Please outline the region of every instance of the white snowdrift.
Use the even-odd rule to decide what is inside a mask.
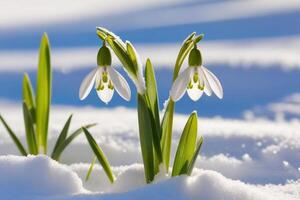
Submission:
[[[113,169],[117,175],[117,179],[114,186],[105,183],[104,179],[99,179],[102,184],[97,186],[104,188],[101,193],[93,193],[87,192],[82,186],[80,178],[71,170],[75,167],[69,167],[58,163],[45,156],[30,156],[26,157],[10,156],[0,156],[0,195],[1,199],[43,199],[47,200],[52,199],[68,199],[72,200],[83,199],[105,199],[109,200],[124,199],[128,199],[132,200],[139,199],[162,199],[185,200],[194,199],[217,200],[222,199],[231,200],[292,200],[300,197],[297,191],[300,187],[300,183],[288,184],[280,187],[272,185],[267,186],[251,185],[229,179],[216,172],[207,170],[195,170],[191,177],[182,176],[170,179],[166,175],[160,174],[157,182],[153,184],[145,186],[143,182],[143,170],[141,165],[132,165]],[[95,175],[103,173],[101,169],[97,167],[93,174],[92,178],[96,178]],[[87,164],[84,169],[87,170]]]
[[[237,179],[248,183],[257,184],[284,184],[288,180],[296,180],[300,179],[300,161],[299,157],[300,153],[300,122],[296,120],[290,121],[275,121],[250,119],[252,120],[215,118],[199,118],[199,135],[204,135],[204,144],[197,161],[196,166],[203,169],[216,171],[231,179]],[[71,125],[71,131],[84,124],[96,122],[99,124],[90,130],[93,135],[107,156],[112,166],[130,165],[133,163],[142,163],[141,158],[136,110],[132,109],[120,108],[110,109],[65,107],[53,106],[51,113],[51,117],[49,137],[50,141],[49,148],[51,153],[51,148],[66,120],[69,114],[74,113],[73,121]],[[93,156],[84,136],[82,135],[76,139],[62,154],[61,161],[68,164],[76,164],[80,162],[88,163],[92,161]],[[20,137],[24,145],[25,144],[24,129],[21,108],[13,104],[0,103],[1,113]],[[15,154],[19,154],[11,139],[1,124],[0,126],[0,155]],[[184,115],[176,115],[174,119],[173,148],[172,155],[174,155],[174,150],[178,143],[180,135],[188,116]],[[97,188],[88,188],[97,191]]]
[[[1,199],[5,199],[11,197],[31,196],[46,195],[63,195],[77,193],[82,193],[86,190],[83,189],[81,180],[79,179],[77,175],[64,165],[59,164],[45,156],[40,156],[36,157],[32,156],[25,157],[15,156],[0,156],[0,195]]]

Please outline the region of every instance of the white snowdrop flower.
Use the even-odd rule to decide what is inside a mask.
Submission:
[[[124,77],[111,66],[111,54],[109,49],[104,44],[99,50],[97,57],[97,62],[98,66],[89,73],[83,80],[81,84],[79,92],[79,96],[80,100],[85,99],[88,95],[93,87],[94,86],[100,99],[106,104],[111,101],[115,89],[121,97],[126,100],[129,101],[131,97],[131,93],[130,88],[127,82]]]
[[[189,67],[182,72],[173,83],[170,93],[171,99],[175,102],[182,98],[186,91],[191,99],[194,101],[198,101],[204,92],[206,95],[211,96],[212,92],[214,92],[218,98],[223,99],[223,89],[221,84],[217,77],[210,71],[202,65],[202,60],[200,51],[196,47],[191,50],[189,57]]]

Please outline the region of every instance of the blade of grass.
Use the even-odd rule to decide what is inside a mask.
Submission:
[[[34,123],[36,122],[35,111],[35,96],[33,91],[31,82],[29,77],[27,73],[25,73],[23,79],[23,91],[22,89],[23,102],[24,100],[31,114],[32,119]]]
[[[153,139],[151,121],[150,114],[147,106],[145,97],[139,94],[138,95],[138,117],[140,142],[143,160],[144,166],[144,171],[147,184],[148,183],[152,181],[153,181],[155,173],[154,172],[154,166],[153,145]]]
[[[160,144],[161,134],[160,128],[159,105],[158,97],[157,92],[156,80],[154,70],[152,65],[150,59],[147,59],[146,64],[145,72],[146,90],[146,98],[150,114],[153,138],[153,142],[155,151],[154,153],[154,157],[155,175],[159,170],[159,166],[162,161],[162,152]]]
[[[170,98],[168,104],[169,105],[167,105],[163,119],[161,125],[162,136],[161,137],[161,146],[162,150],[163,162],[165,166],[166,171],[168,172],[169,168],[170,157],[171,145],[172,134],[173,118],[174,107],[174,103]]]
[[[17,147],[19,151],[22,154],[20,155],[27,156],[27,153],[25,149],[20,141],[16,135],[9,126],[1,115],[0,116],[0,120],[8,132],[13,141]]]
[[[202,146],[203,141],[203,137],[201,136],[199,140],[197,142],[196,149],[194,153],[193,157],[189,164],[187,174],[190,175],[191,175],[193,170],[194,166],[195,163],[199,153]]]
[[[193,112],[190,116],[186,124],[182,133],[176,153],[173,166],[172,175],[173,176],[177,176],[182,174],[186,174],[188,171],[188,166],[194,154],[196,142],[197,134],[197,116],[196,112]]]
[[[52,155],[53,157],[53,153],[57,151],[58,146],[64,142],[67,136],[69,129],[72,118],[73,115],[71,114],[65,124],[60,134],[59,135],[59,136],[53,149],[51,157]]]
[[[36,128],[39,148],[42,148],[43,153],[47,154],[47,139],[48,131],[49,115],[51,99],[51,76],[52,76],[50,60],[50,50],[48,38],[45,32],[41,40],[39,56],[39,61],[37,77],[36,102]]]
[[[95,155],[91,163],[85,178],[85,181],[88,181],[90,177],[92,171],[94,167],[95,163],[97,159],[97,158]]]
[[[160,125],[159,106],[159,102],[156,82],[155,73],[152,65],[150,59],[147,59],[146,64],[145,71],[146,89],[147,87],[146,93],[149,107],[154,117],[155,123],[156,131],[160,140],[161,137],[160,132]]]
[[[34,123],[29,109],[28,108],[26,103],[24,101],[23,103],[23,112],[24,122],[26,134],[27,143],[29,151],[30,154],[37,155],[38,153],[38,148],[37,146],[35,132],[34,127]]]
[[[55,151],[52,152],[51,158],[55,160],[59,161],[60,157],[60,156],[66,147],[78,136],[83,132],[82,128],[80,128],[76,130],[59,145],[58,146]],[[83,126],[87,129],[92,127],[96,125],[97,124],[90,124],[85,126]]]
[[[113,183],[115,178],[114,177],[114,176],[109,163],[105,155],[102,150],[98,145],[92,136],[86,128],[82,127],[82,128],[89,143],[91,148],[93,151],[99,162],[102,166],[105,172],[111,183]]]

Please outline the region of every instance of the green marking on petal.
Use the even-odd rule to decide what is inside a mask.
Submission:
[[[202,90],[203,91],[205,86],[203,85],[201,86],[200,82],[198,85],[198,89]]]
[[[114,86],[111,80],[110,79],[108,86],[109,89],[113,90],[114,88]]]
[[[104,83],[103,85],[102,80],[100,80],[100,82],[96,89],[96,90],[101,91],[99,90],[104,90]]]
[[[192,81],[190,81],[187,87],[187,89],[192,89],[193,87]]]
[[[199,79],[197,71],[195,74],[194,72],[193,79],[194,83],[197,83]]]
[[[107,72],[103,72],[102,75],[102,80],[105,84],[106,82],[107,84],[108,80]]]

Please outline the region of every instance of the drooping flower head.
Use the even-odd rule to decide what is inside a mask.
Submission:
[[[81,84],[79,92],[79,96],[80,100],[85,99],[88,95],[93,87],[93,85],[100,99],[106,104],[111,101],[115,89],[119,95],[125,100],[129,101],[131,97],[131,93],[130,88],[124,77],[111,66],[111,59],[112,61],[110,50],[105,44],[105,41],[100,49],[99,49],[97,57],[97,67],[90,72],[84,79]]]
[[[194,101],[198,101],[204,92],[206,95],[211,96],[212,92],[214,92],[218,98],[223,99],[223,89],[221,84],[217,77],[210,71],[202,65],[202,57],[200,52],[196,45],[190,52],[189,55],[188,66],[177,78],[172,86],[170,93],[171,98],[173,101],[177,101],[182,98],[186,91],[191,99]]]
[[[123,65],[124,69],[132,80],[136,87],[139,94],[144,94],[146,90],[145,81],[143,75],[143,67],[140,56],[132,44],[128,41],[123,42],[123,40],[118,36],[105,28],[101,27],[97,27],[97,33],[100,38],[104,41],[108,41],[107,42],[111,47],[115,54]]]

